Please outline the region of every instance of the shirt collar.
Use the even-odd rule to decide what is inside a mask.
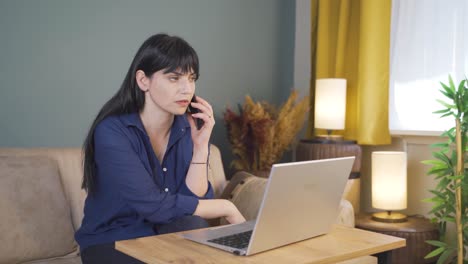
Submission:
[[[146,131],[140,118],[139,113],[135,112],[135,113],[126,114],[119,117],[122,121],[127,127],[132,126],[136,127],[146,134]],[[174,121],[171,128],[171,131],[183,131],[182,128],[190,128],[190,125],[187,119],[187,115],[185,114],[183,115],[175,115],[174,117]]]
[[[188,121],[186,113],[182,115],[175,115],[174,117],[174,121],[172,127],[172,129],[175,129],[190,128],[190,125]]]

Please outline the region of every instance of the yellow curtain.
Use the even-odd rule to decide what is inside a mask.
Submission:
[[[388,93],[389,71],[390,33],[391,0],[311,0],[311,52],[312,56],[311,95],[314,95],[315,87],[315,80],[321,78],[343,78],[347,80],[347,98],[345,138],[357,140],[359,144],[375,145],[392,143],[388,127]],[[309,121],[307,133],[308,137],[312,137],[314,133],[313,111],[309,117]],[[313,96],[311,96],[311,104],[313,109]]]

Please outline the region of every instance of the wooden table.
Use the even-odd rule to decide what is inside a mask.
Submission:
[[[363,256],[374,255],[379,256],[379,263],[385,263],[391,256],[391,250],[405,246],[405,239],[395,237],[358,229],[336,225],[328,234],[250,256],[236,256],[230,253],[214,248],[184,239],[175,233],[141,238],[116,242],[116,249],[122,252],[147,263],[265,263],[318,263],[322,264],[339,262]]]

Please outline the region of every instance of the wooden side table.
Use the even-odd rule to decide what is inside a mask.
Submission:
[[[397,264],[418,264],[435,263],[438,258],[424,259],[425,256],[435,248],[424,242],[427,240],[439,240],[439,232],[437,226],[433,224],[426,218],[417,216],[409,217],[407,222],[399,223],[388,223],[378,222],[371,219],[371,214],[358,214],[356,217],[356,228],[363,229],[389,235],[400,237],[406,239],[406,247],[395,250],[392,255],[392,263]]]
[[[352,179],[359,178],[360,176],[361,163],[362,151],[361,147],[357,145],[356,141],[350,140],[328,140],[306,139],[301,139],[296,148],[296,160],[300,161],[333,158],[351,156],[356,156],[349,178]]]

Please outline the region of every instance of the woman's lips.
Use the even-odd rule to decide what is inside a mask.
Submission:
[[[187,100],[180,100],[175,102],[181,106],[186,107],[189,105],[189,101]]]

